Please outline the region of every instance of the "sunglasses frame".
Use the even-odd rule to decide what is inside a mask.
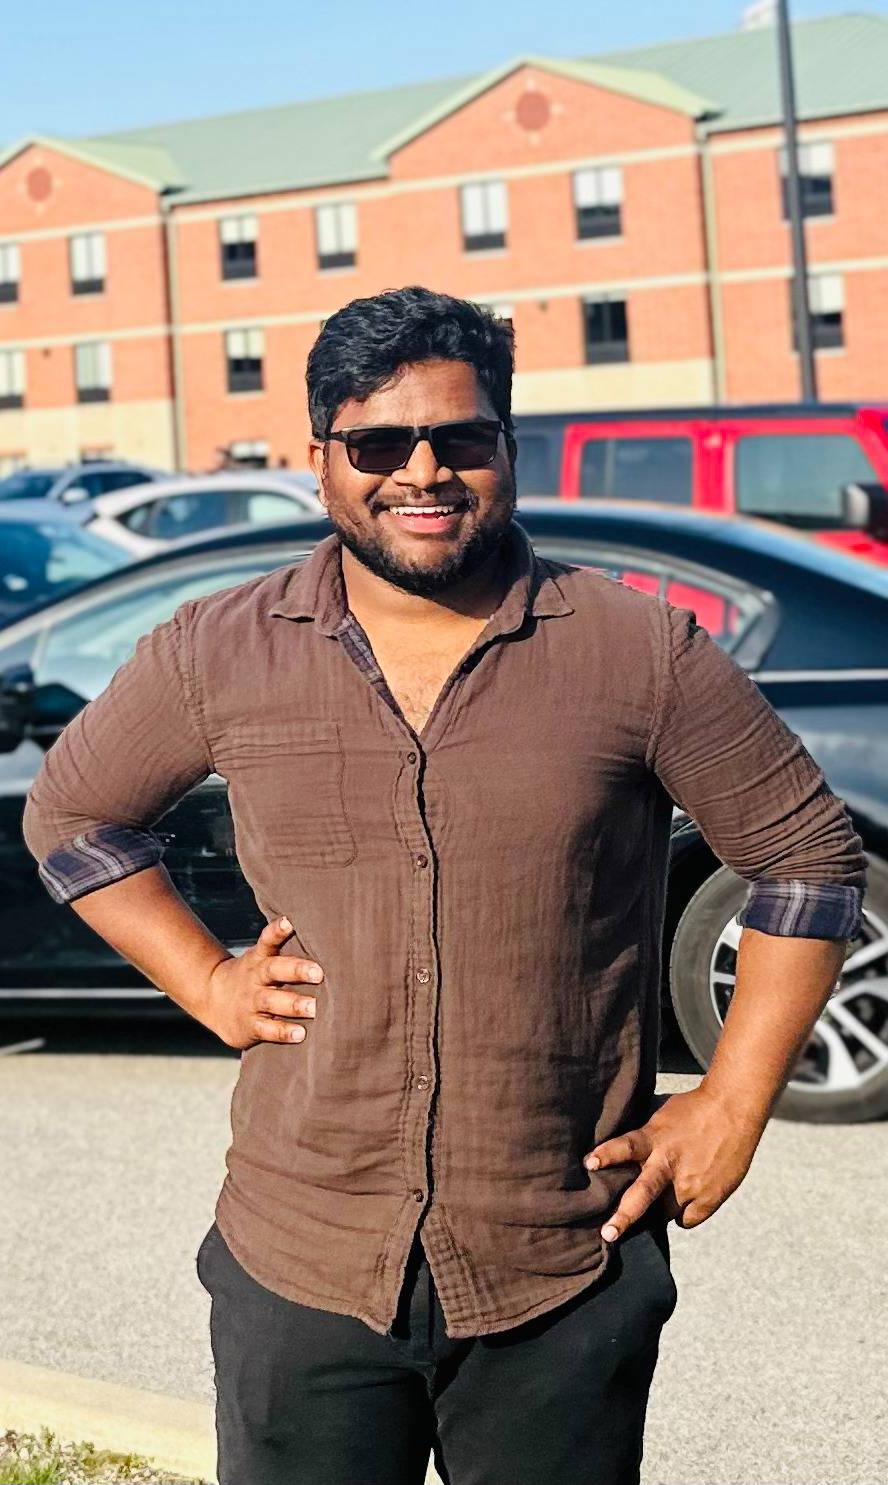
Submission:
[[[350,428],[328,432],[324,441],[335,440],[343,443],[351,466],[359,472],[386,475],[406,467],[420,441],[429,441],[436,459],[439,457],[434,447],[433,436],[438,430],[469,425],[480,426],[497,430],[497,436],[490,458],[476,464],[446,467],[463,468],[480,468],[489,466],[496,459],[500,432],[506,432],[502,419],[480,418],[461,418],[428,425],[413,425],[387,424],[357,425]],[[349,441],[354,433],[377,431],[382,429],[396,429],[400,432],[412,432],[412,441],[404,460],[388,469],[361,472],[352,455],[357,452]]]

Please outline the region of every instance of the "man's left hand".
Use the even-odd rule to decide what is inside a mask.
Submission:
[[[601,1143],[584,1157],[584,1163],[591,1171],[634,1161],[642,1166],[639,1175],[624,1193],[615,1212],[601,1230],[607,1242],[614,1242],[659,1199],[668,1217],[684,1228],[694,1227],[707,1220],[738,1187],[746,1175],[765,1125],[758,1117],[741,1118],[703,1085],[694,1090],[669,1096],[643,1126]]]

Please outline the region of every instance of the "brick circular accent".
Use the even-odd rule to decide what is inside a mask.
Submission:
[[[517,122],[521,127],[529,132],[535,132],[543,128],[549,121],[551,117],[551,105],[546,95],[537,90],[528,90],[521,95],[516,106],[515,115]]]
[[[30,199],[37,202],[45,201],[51,195],[53,187],[53,180],[49,170],[44,167],[38,167],[31,170],[26,177],[26,190]]]

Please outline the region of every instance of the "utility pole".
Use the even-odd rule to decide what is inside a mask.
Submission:
[[[817,386],[810,313],[806,245],[798,163],[795,91],[788,7],[788,0],[776,0],[776,11],[786,159],[787,202],[791,229],[793,256],[793,301],[797,334],[802,399],[806,401],[817,401]]]

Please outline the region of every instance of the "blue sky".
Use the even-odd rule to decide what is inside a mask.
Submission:
[[[35,0],[10,0],[5,8],[0,66],[0,144],[34,133],[90,134],[172,120],[483,70],[522,51],[570,56],[734,29],[747,0],[636,0],[633,6],[606,0],[394,0],[242,0]],[[854,9],[888,13],[888,5],[822,0],[791,0],[793,17],[799,19]]]

